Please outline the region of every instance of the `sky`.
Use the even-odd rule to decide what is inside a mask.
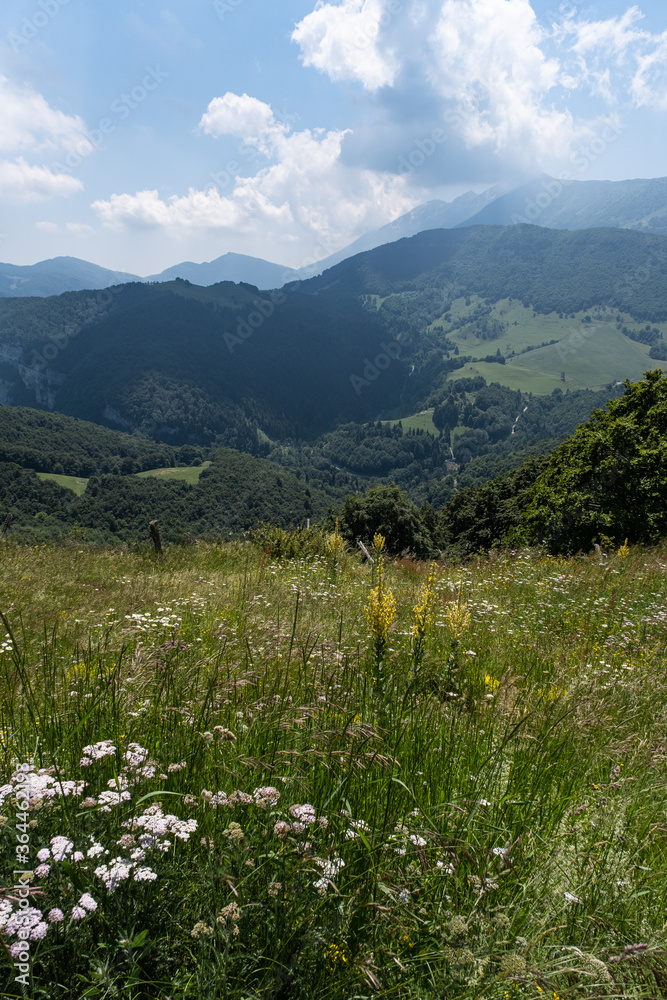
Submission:
[[[0,259],[18,265],[66,254],[146,277],[183,260],[205,261],[233,250],[293,267],[310,265],[431,198],[450,200],[466,191],[515,186],[543,172],[580,180],[667,176],[667,7],[662,0],[589,4],[582,0],[219,0],[2,0],[0,7]]]

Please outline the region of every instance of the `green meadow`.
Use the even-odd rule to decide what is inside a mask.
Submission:
[[[442,317],[431,325],[431,330],[442,330],[452,342],[458,346],[461,354],[482,357],[500,350],[508,359],[505,365],[476,361],[450,374],[449,379],[482,375],[486,380],[534,394],[549,394],[556,388],[599,388],[625,378],[636,380],[649,368],[662,366],[649,358],[649,348],[624,336],[613,323],[595,322],[596,311],[562,316],[556,313],[540,314],[514,300],[501,300],[494,305],[489,316],[507,326],[497,339],[485,340],[478,335],[472,315],[484,304],[478,296],[470,296],[468,306],[465,299],[458,299],[453,303],[447,319]],[[632,327],[637,325],[628,315],[622,315],[621,322]],[[456,322],[471,316],[471,323],[457,327]],[[667,331],[667,324],[653,324],[664,335]],[[583,322],[587,316],[593,320],[593,325]]]
[[[200,466],[186,467],[169,467],[150,470],[135,474],[140,478],[157,478],[172,481],[183,481],[193,485],[197,484],[203,470],[211,465],[211,461],[204,461]],[[80,496],[85,493],[88,480],[85,478],[52,473],[40,473],[38,475],[40,479],[53,481],[62,487],[71,490]]]
[[[199,466],[183,467],[171,467],[151,470],[137,474],[139,478],[149,478],[153,477],[173,481],[183,481],[193,485],[197,484],[203,470],[211,465],[211,461],[204,461]]]
[[[665,645],[666,549],[633,549],[564,559],[529,550],[500,552],[459,565],[384,558],[376,538],[371,565],[338,537],[312,533],[301,558],[280,559],[276,549],[247,542],[167,548],[160,560],[150,554],[83,546],[3,546],[0,568],[0,842],[5,874],[0,904],[3,952],[0,993],[7,998],[214,998],[484,1000],[666,996],[667,992],[665,822],[667,775]]]
[[[88,478],[52,473],[47,473],[39,472],[36,476],[45,481],[53,481],[63,488],[71,490],[79,496],[84,495],[88,481]]]

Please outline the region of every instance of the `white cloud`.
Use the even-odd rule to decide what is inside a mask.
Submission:
[[[92,206],[105,225],[119,230],[125,227],[160,227],[176,237],[197,230],[225,230],[235,234],[254,234],[266,244],[279,243],[290,245],[294,264],[304,263],[303,255],[320,256],[338,249],[368,229],[384,223],[413,207],[419,199],[409,196],[405,180],[388,173],[347,167],[340,157],[346,131],[304,130],[290,133],[287,126],[276,121],[270,106],[247,96],[228,94],[211,102],[199,125],[211,135],[233,134],[247,142],[253,141],[270,162],[251,177],[236,176],[229,193],[221,193],[216,186],[204,191],[190,189],[186,195],[162,199],[156,190],[113,195],[107,200],[97,200]]]
[[[7,202],[24,203],[40,201],[56,196],[69,196],[83,189],[81,181],[57,169],[54,161],[62,154],[85,148],[87,154],[93,148],[85,136],[85,124],[79,116],[68,115],[51,107],[43,96],[29,87],[16,85],[4,76],[0,76],[0,153],[15,159],[0,159],[0,199]],[[51,156],[51,163],[32,164],[26,161],[25,156],[44,158],[45,154]]]
[[[246,94],[238,95],[228,92],[223,96],[212,100],[200,122],[200,128],[206,133],[212,136],[230,135],[242,139],[246,144],[253,145],[262,151],[267,151],[272,141],[288,131],[288,126],[276,120],[271,107],[263,102]]]
[[[648,107],[658,110],[667,110],[667,31],[657,35],[638,27],[644,16],[637,6],[632,6],[622,16],[596,21],[568,18],[561,27],[559,34],[561,38],[570,40],[570,52],[576,58],[582,82],[586,81],[612,105],[629,100],[636,107]]]
[[[499,167],[511,165],[527,170],[558,169],[557,162],[567,162],[575,150],[598,132],[607,119],[608,104],[616,113],[633,105],[667,109],[667,34],[653,35],[640,28],[642,13],[636,4],[618,17],[589,22],[575,11],[547,30],[540,23],[530,0],[343,0],[318,1],[316,8],[298,23],[291,38],[300,46],[303,63],[327,74],[333,80],[355,80],[372,93],[385,112],[405,115],[404,106],[414,107],[416,115],[429,106],[433,126],[456,123],[454,138],[470,150],[494,154]],[[579,89],[603,100],[602,115],[591,114],[587,120],[576,118],[569,106],[570,91]]]
[[[303,63],[328,73],[332,80],[359,80],[366,89],[373,91],[394,83],[399,66],[398,61],[390,48],[382,51],[378,43],[382,28],[392,17],[392,11],[401,11],[400,0],[344,0],[339,4],[317,2],[316,9],[297,25],[291,38],[301,46]]]
[[[43,96],[26,86],[20,87],[14,84],[4,76],[0,76],[0,153],[55,152],[59,150],[74,151],[79,143],[85,140],[85,124],[79,116],[72,116],[51,108]]]
[[[5,202],[22,204],[41,201],[56,196],[67,196],[83,189],[83,185],[80,180],[67,174],[54,173],[49,167],[30,165],[20,156],[16,161],[0,160],[0,199]]]
[[[462,131],[468,146],[490,145],[496,152],[530,148],[540,162],[555,149],[567,149],[573,137],[574,128],[571,115],[545,104],[545,99],[559,82],[559,68],[556,60],[547,58],[539,46],[544,36],[528,0],[447,0],[441,6],[440,15],[430,45],[430,77],[435,90],[448,101],[467,101],[470,112],[463,122]]]

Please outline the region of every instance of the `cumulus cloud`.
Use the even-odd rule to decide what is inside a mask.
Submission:
[[[80,180],[65,174],[55,173],[48,167],[30,165],[20,156],[16,161],[0,160],[0,199],[6,202],[22,204],[41,201],[56,196],[67,196],[83,189],[83,185]]]
[[[0,77],[0,153],[32,153],[55,152],[61,149],[72,152],[85,137],[85,124],[79,116],[72,116],[51,108],[43,96],[26,86],[18,86],[4,76]]]
[[[429,127],[448,124],[452,142],[447,157],[470,163],[469,151],[494,155],[499,171],[511,165],[522,170],[557,169],[556,163],[569,160],[578,147],[598,133],[610,116],[609,105],[667,107],[667,34],[653,35],[640,29],[641,11],[635,5],[619,17],[589,21],[576,12],[564,16],[560,24],[542,26],[529,0],[416,0],[408,5],[400,0],[319,0],[315,9],[297,24],[291,38],[300,46],[303,63],[327,74],[331,79],[356,81],[376,100],[376,107],[390,116],[392,110],[401,108],[401,97],[420,113],[421,107],[438,102]],[[598,113],[585,120],[575,117],[569,105],[572,90],[585,89],[604,102]],[[408,144],[410,125],[404,127]]]
[[[399,67],[398,59],[390,47],[380,44],[381,29],[392,17],[392,11],[401,12],[401,0],[344,0],[340,4],[321,3],[296,26],[291,38],[301,46],[303,63],[328,73],[332,80],[358,80],[371,91],[394,83]]]
[[[277,120],[270,106],[248,96],[228,94],[211,102],[199,125],[203,131],[214,136],[231,135],[255,146],[268,162],[253,177],[236,176],[229,190],[214,186],[163,199],[156,190],[111,195],[109,199],[95,201],[92,206],[104,224],[115,229],[160,227],[177,236],[195,230],[224,230],[238,234],[260,232],[267,242],[293,244],[294,264],[306,263],[298,254],[316,257],[340,248],[369,228],[382,224],[413,207],[419,199],[409,195],[405,179],[388,173],[348,167],[342,162],[341,151],[346,132],[318,130],[291,131],[288,125]]]
[[[227,135],[242,139],[246,144],[256,146],[261,152],[268,152],[273,142],[289,130],[289,126],[276,120],[273,110],[269,105],[246,94],[240,95],[228,92],[223,96],[212,100],[200,122],[200,128],[206,133],[215,137]]]
[[[0,198],[4,201],[19,203],[40,201],[56,196],[67,196],[83,189],[81,181],[59,171],[54,165],[42,163],[32,164],[26,160],[26,156],[43,159],[48,155],[52,160],[62,153],[75,151],[81,143],[89,144],[85,137],[85,124],[80,117],[66,114],[51,107],[42,95],[27,86],[18,86],[4,76],[0,76],[0,152],[9,158],[0,160]]]

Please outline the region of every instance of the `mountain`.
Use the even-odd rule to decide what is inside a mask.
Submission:
[[[500,196],[504,189],[499,185],[480,194],[470,191],[449,202],[435,199],[417,207],[383,227],[363,235],[343,249],[315,264],[300,270],[301,277],[307,278],[318,274],[355,255],[403,238],[413,236],[422,231],[439,228],[453,228],[480,212],[486,205]]]
[[[275,288],[301,276],[296,270],[241,254],[228,253],[213,261],[200,264],[185,262],[169,268],[159,274],[144,278],[128,273],[109,270],[92,263],[72,257],[58,257],[27,266],[18,266],[0,262],[0,297],[10,298],[57,295],[71,291],[104,289],[121,283],[151,281],[169,281],[180,278],[202,286],[211,285],[221,281],[243,282],[263,288]]]
[[[636,378],[667,356],[667,238],[618,229],[571,232],[519,225],[430,230],[362,253],[315,277],[269,293],[247,284],[221,283],[202,288],[183,280],[153,284],[133,283],[112,287],[108,293],[74,292],[48,299],[0,299],[0,401],[14,405],[46,408],[176,445],[222,445],[255,452],[269,441],[308,441],[345,423],[404,417],[441,406],[441,429],[457,427],[456,458],[464,461],[518,435],[529,393],[544,395],[588,388],[600,390],[621,379]],[[477,392],[487,382],[509,387],[515,396],[501,401],[493,395],[475,410],[447,401],[456,392]],[[358,454],[355,470],[387,464]]]
[[[561,181],[544,174],[539,178],[500,196],[477,213],[458,223],[457,227],[483,225],[509,225],[519,223],[531,223],[550,228],[576,230],[603,227],[634,229],[653,234],[667,235],[667,178],[644,179],[617,181]]]
[[[222,281],[243,282],[265,289],[278,288],[287,282],[298,278],[300,274],[294,269],[249,256],[229,252],[212,261],[199,264],[191,262],[184,262],[170,267],[158,274],[150,276],[147,280],[163,282],[181,278],[202,286],[208,286]]]
[[[48,296],[61,294],[62,292],[89,289],[103,289],[123,282],[143,280],[134,275],[123,272],[116,272],[77,258],[65,256],[42,261],[33,265],[19,266],[7,263],[0,263],[0,297]]]

